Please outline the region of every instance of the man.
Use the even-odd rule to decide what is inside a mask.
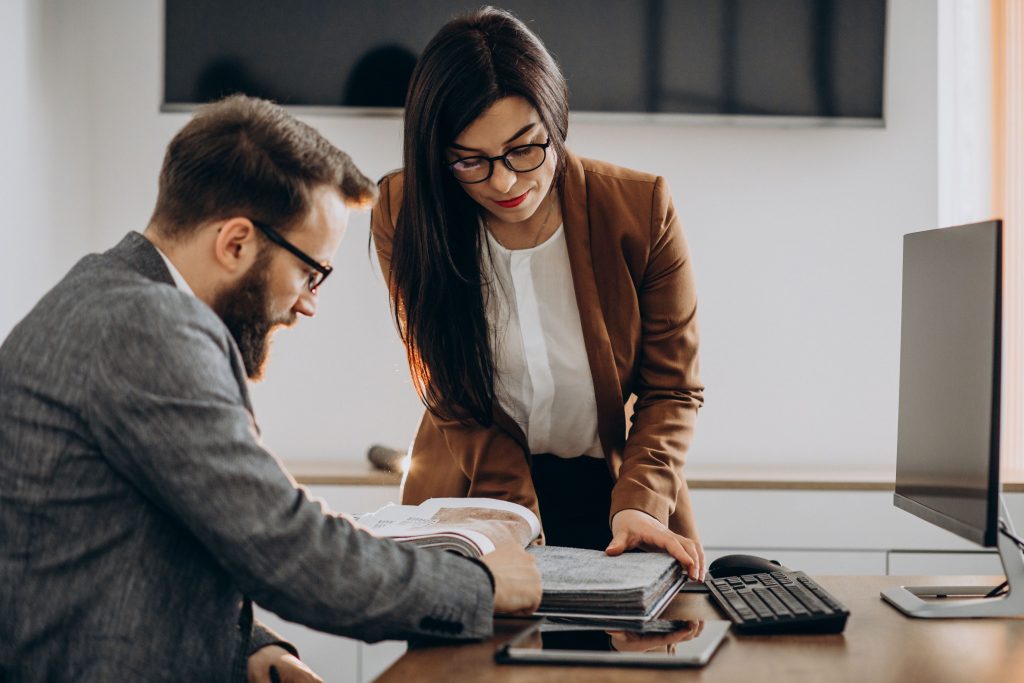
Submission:
[[[269,102],[236,96],[204,108],[170,143],[163,165],[156,208],[144,235],[132,232],[107,253],[84,257],[9,335],[0,351],[0,681],[269,681],[272,666],[282,681],[318,680],[279,637],[252,620],[252,600],[291,620],[326,631],[369,640],[418,637],[482,638],[492,633],[491,612],[525,613],[537,608],[540,576],[523,548],[502,548],[478,563],[447,553],[411,549],[369,535],[309,499],[258,440],[245,380],[260,377],[271,331],[316,313],[316,298],[346,226],[349,207],[371,204],[376,189],[340,150]]]

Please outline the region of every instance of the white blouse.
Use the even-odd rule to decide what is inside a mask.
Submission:
[[[531,453],[548,453],[567,458],[585,455],[597,458],[605,457],[598,437],[596,399],[579,316],[563,226],[544,242],[530,249],[510,250],[501,245],[481,223],[481,229],[486,236],[481,259],[485,308],[488,319],[496,376],[496,397],[500,405],[518,424],[526,435]]]

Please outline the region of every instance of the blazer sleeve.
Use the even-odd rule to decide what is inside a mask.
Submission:
[[[183,305],[181,293],[162,286],[147,296],[123,300],[108,310],[89,368],[87,387],[88,423],[102,455],[148,500],[185,529],[228,572],[241,592],[284,618],[320,630],[370,641],[386,638],[435,637],[482,638],[492,633],[493,595],[487,574],[477,565],[453,554],[416,549],[374,536],[354,525],[348,517],[327,511],[285,472],[277,459],[264,448],[245,400],[241,362],[225,327],[203,303],[191,298]]]
[[[667,525],[685,481],[683,475],[685,455],[691,443],[698,409],[703,403],[703,388],[698,375],[698,347],[697,302],[692,264],[682,228],[664,180],[660,177],[656,180],[652,199],[650,255],[638,294],[642,326],[640,360],[633,387],[637,399],[623,454],[623,461],[612,495],[611,515],[623,509],[638,509],[648,513]]]
[[[250,656],[264,647],[272,645],[276,645],[285,649],[295,656],[299,658],[299,653],[293,644],[283,639],[281,636],[261,622],[254,620],[252,630],[248,651],[248,655]]]
[[[444,420],[428,412],[425,417],[442,437],[449,456],[469,481],[468,496],[500,498],[523,505],[539,516],[539,510],[526,451],[512,435],[498,424],[484,426],[478,423],[465,424],[452,420]],[[380,200],[371,214],[371,228],[374,242],[383,275],[393,302],[394,294],[391,277],[391,255],[401,190],[399,173],[383,178],[380,187]],[[434,440],[429,444],[436,449],[440,445]]]

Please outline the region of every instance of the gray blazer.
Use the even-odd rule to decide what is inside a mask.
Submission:
[[[0,681],[244,681],[247,655],[278,637],[252,621],[251,599],[287,619],[325,631],[370,641],[424,637],[482,638],[492,634],[493,593],[484,567],[448,553],[411,549],[364,533],[308,496],[262,445],[250,406],[243,364],[229,331],[207,305],[176,287],[156,248],[139,233],[131,233],[109,252],[85,257],[34,308],[0,346]]]

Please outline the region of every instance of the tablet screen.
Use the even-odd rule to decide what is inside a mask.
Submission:
[[[639,628],[624,627],[620,624],[590,624],[543,622],[520,634],[497,653],[497,660],[512,663],[586,663],[616,665],[661,666],[700,666],[708,662],[729,629],[730,622],[718,620],[700,621],[652,621]]]

